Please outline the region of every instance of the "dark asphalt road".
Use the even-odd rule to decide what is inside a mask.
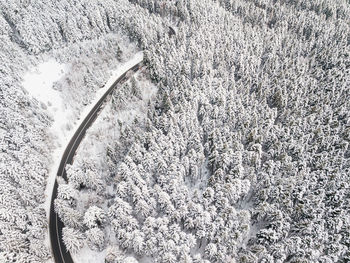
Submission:
[[[118,83],[124,80],[128,77],[127,74],[130,70],[136,72],[142,64],[142,62],[140,62],[121,75],[106,92],[92,109],[84,120],[79,127],[70,141],[63,155],[58,171],[57,176],[61,176],[67,181],[67,177],[65,169],[66,164],[73,164],[73,158],[78,147],[84,136],[86,131],[91,125],[97,117],[99,112],[103,106],[103,102],[104,103],[107,96],[112,93]],[[56,263],[73,263],[73,260],[70,254],[66,249],[62,237],[62,230],[64,225],[54,210],[54,201],[57,196],[57,191],[58,185],[56,179],[51,199],[50,214],[49,227],[51,246],[53,256]]]

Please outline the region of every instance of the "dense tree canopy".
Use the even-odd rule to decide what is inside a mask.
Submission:
[[[349,262],[350,196],[349,186],[350,152],[349,86],[350,82],[350,8],[345,0],[292,1],[288,0],[187,0],[169,1],[150,0],[82,1],[47,1],[29,3],[25,9],[23,1],[1,2],[0,39],[5,49],[0,54],[10,66],[0,70],[1,78],[0,103],[5,117],[0,131],[7,165],[1,166],[2,186],[10,192],[0,195],[0,201],[15,206],[1,213],[0,258],[5,256],[7,261],[34,261],[47,256],[33,253],[41,244],[28,228],[45,228],[44,222],[35,218],[43,213],[34,205],[44,198],[35,191],[45,186],[46,165],[42,161],[47,156],[45,128],[51,120],[16,87],[22,67],[20,60],[27,54],[39,54],[53,48],[79,46],[73,53],[86,53],[86,48],[78,45],[120,30],[144,49],[146,66],[150,77],[159,90],[151,101],[142,94],[143,87],[136,81],[130,81],[114,94],[110,131],[117,133],[113,140],[107,136],[104,156],[90,156],[68,168],[69,181],[61,183],[55,208],[66,225],[64,237],[68,249],[75,253],[86,243],[93,250],[106,250],[106,262],[131,262],[139,261],[167,262]],[[110,53],[117,56],[120,51],[111,39],[101,42]],[[97,71],[97,77],[86,80],[92,91],[104,74]],[[37,163],[34,170],[26,167],[24,155],[34,157],[30,164]],[[141,116],[129,108],[146,102]],[[23,189],[28,179],[36,183],[29,189]],[[25,137],[26,130],[33,130],[36,136]],[[82,67],[90,69],[91,64],[87,63]],[[52,10],[38,14],[38,10]],[[24,110],[31,105],[31,111]]]
[[[146,120],[125,128],[127,135],[110,144],[108,155],[113,183],[113,194],[108,196],[108,217],[117,239],[113,246],[118,246],[125,254],[132,253],[140,259],[146,256],[157,262],[261,262],[347,262],[349,258],[349,208],[348,175],[349,163],[348,112],[349,107],[347,86],[349,82],[349,9],[344,2],[317,1],[313,4],[286,1],[136,1],[118,1],[119,7],[114,14],[120,27],[145,49],[146,60],[152,79],[159,85],[158,95],[149,107]]]

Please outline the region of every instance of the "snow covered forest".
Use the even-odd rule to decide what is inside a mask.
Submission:
[[[55,83],[72,115],[72,123],[109,76],[110,67],[126,59],[138,48],[144,50],[146,68],[116,90],[105,110],[94,125],[77,154],[75,163],[67,168],[68,182],[61,179],[55,209],[65,225],[63,238],[68,250],[79,257],[82,253],[96,256],[95,262],[160,262],[164,263],[187,262],[199,263],[216,262],[321,262],[350,262],[350,6],[347,0],[119,0],[9,1],[0,0],[0,58],[0,145],[0,262],[45,262],[51,258],[47,240],[47,217],[44,206],[47,181],[54,138],[49,128],[53,121],[43,105],[30,97],[21,84],[24,73],[49,55],[71,67],[66,77]]]
[[[52,189],[48,189],[50,172],[55,176],[57,171],[52,171],[54,161],[53,157],[62,158],[51,155],[57,147],[62,145],[61,134],[68,135],[84,106],[90,103],[98,89],[103,86],[118,63],[128,60],[137,49],[127,36],[119,33],[118,28],[112,30],[104,19],[98,22],[98,7],[91,8],[90,19],[86,18],[86,3],[46,1],[0,1],[0,42],[2,47],[0,51],[1,62],[0,73],[0,149],[0,262],[44,262],[51,257],[48,240],[48,217],[47,212]],[[68,74],[54,83],[54,91],[58,91],[61,96],[57,99],[65,110],[63,116],[68,118],[65,126],[53,126],[56,119],[62,118],[51,104],[56,102],[38,101],[23,85],[24,78],[30,69],[51,58],[66,66]],[[102,15],[105,11],[104,7],[100,6]]]

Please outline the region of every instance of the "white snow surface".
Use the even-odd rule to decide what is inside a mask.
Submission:
[[[59,63],[53,59],[47,61],[30,70],[24,75],[23,86],[29,93],[32,96],[47,107],[48,112],[52,117],[54,121],[50,129],[50,131],[54,137],[53,146],[54,150],[51,155],[53,162],[51,167],[49,167],[49,173],[45,194],[46,200],[44,206],[48,221],[49,218],[51,195],[55,181],[57,172],[65,149],[74,133],[91,110],[98,101],[115,81],[117,79],[126,71],[143,60],[143,52],[138,52],[128,61],[117,66],[117,68],[111,71],[111,76],[103,88],[100,89],[96,92],[94,100],[82,110],[80,117],[73,124],[68,122],[72,119],[68,117],[71,112],[69,109],[64,108],[60,92],[53,89],[53,84],[66,74],[69,74],[69,66]],[[69,130],[66,129],[70,124],[73,128]],[[85,262],[98,262],[97,261],[90,261],[82,261]],[[48,236],[47,238],[47,244],[49,244]],[[53,262],[52,260],[47,262]],[[101,258],[100,253],[98,253]]]
[[[40,64],[36,67],[30,70],[24,75],[23,80],[23,86],[32,96],[41,101],[45,103],[49,101],[52,103],[59,104],[56,100],[57,98],[60,99],[59,92],[52,89],[53,83],[58,80],[66,73],[67,69],[65,65],[58,63],[55,59],[51,59],[47,61]]]
[[[41,107],[46,108],[51,116],[55,120],[52,126],[52,130],[60,130],[67,120],[70,113],[69,110],[63,108],[63,102],[59,91],[53,89],[53,84],[65,75],[69,71],[69,67],[67,65],[58,63],[55,59],[51,59],[47,61],[40,64],[36,67],[30,70],[24,75],[22,85],[29,93],[33,97],[41,103]]]
[[[85,246],[79,251],[78,255],[72,255],[74,262],[93,263],[104,263],[105,261],[106,253],[106,249],[100,252],[90,250],[88,247],[89,246]]]

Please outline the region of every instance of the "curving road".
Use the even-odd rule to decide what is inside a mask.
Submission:
[[[96,119],[100,110],[103,106],[103,104],[107,96],[112,93],[118,83],[130,77],[128,73],[130,71],[136,72],[141,66],[143,62],[138,62],[138,63],[122,74],[111,86],[104,94],[83,121],[77,130],[66,148],[62,158],[60,164],[57,175],[62,177],[67,181],[67,177],[65,169],[66,164],[73,164],[73,158],[78,147],[84,136],[86,131]],[[70,254],[66,249],[62,237],[62,230],[64,225],[54,210],[54,201],[57,196],[58,183],[56,179],[54,186],[51,199],[50,214],[49,225],[49,229],[52,253],[54,257],[55,263],[73,263],[73,260]]]

